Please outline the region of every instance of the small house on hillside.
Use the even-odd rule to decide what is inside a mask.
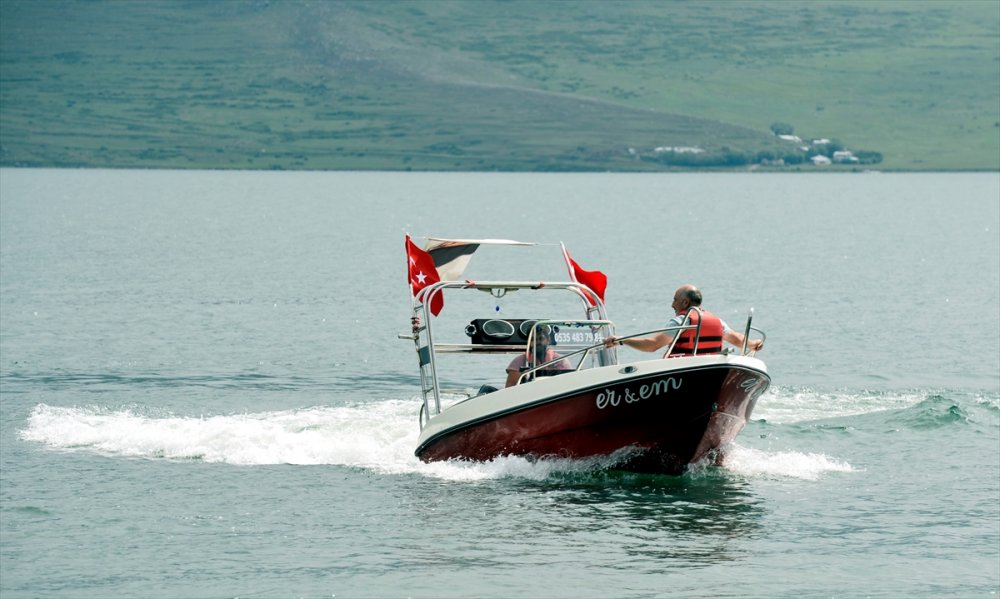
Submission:
[[[825,156],[821,155],[816,155],[811,158],[811,160],[814,165],[827,165],[831,164],[831,159]]]
[[[858,158],[850,151],[844,150],[842,151],[835,151],[833,154],[833,161],[840,163],[855,163],[859,161]]]
[[[682,146],[662,146],[654,149],[654,152],[658,153],[671,152],[681,154],[698,154],[705,153],[704,149],[698,147]]]

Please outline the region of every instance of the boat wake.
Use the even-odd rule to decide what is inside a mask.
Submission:
[[[855,470],[850,464],[822,454],[787,451],[772,452],[749,448],[734,443],[727,452],[723,467],[727,470],[744,477],[766,477],[795,478],[807,480],[816,480],[826,473],[835,472],[854,472]]]
[[[376,401],[336,407],[323,406],[281,411],[199,416],[161,415],[139,405],[114,409],[92,406],[61,407],[39,404],[33,409],[19,437],[59,451],[87,452],[116,457],[221,463],[243,466],[287,464],[296,465],[336,465],[394,475],[414,474],[455,481],[469,481],[508,478],[539,480],[566,474],[583,474],[611,467],[613,459],[574,460],[503,457],[486,462],[447,461],[424,464],[412,454],[417,440],[416,414],[418,399]],[[768,427],[805,421],[909,408],[927,399],[927,394],[853,392],[826,394],[801,389],[775,388],[762,397],[752,421],[766,420]],[[737,443],[730,447],[722,469],[743,477],[784,477],[813,480],[829,473],[855,471],[849,463],[823,454],[753,449]]]
[[[413,401],[389,401],[362,405],[339,407],[316,407],[284,411],[205,416],[165,416],[147,413],[140,408],[56,407],[41,404],[35,407],[20,435],[23,440],[38,442],[55,449],[92,451],[100,454],[142,458],[159,458],[245,465],[298,464],[323,464],[382,468],[393,473],[402,467],[400,456],[411,455],[416,438]]]
[[[857,416],[873,413],[902,410],[913,406],[926,399],[928,393],[918,391],[906,392],[893,391],[847,390],[821,391],[806,387],[772,387],[759,401],[752,416],[752,420],[765,420],[770,423],[779,424],[788,424],[842,417]]]
[[[531,460],[515,457],[503,457],[484,463],[453,461],[424,464],[412,454],[417,438],[414,413],[415,400],[389,400],[370,404],[339,407],[317,407],[285,411],[196,417],[151,415],[136,407],[113,410],[97,407],[58,407],[40,404],[34,408],[20,437],[55,450],[90,452],[108,456],[222,463],[244,466],[285,464],[300,465],[333,465],[366,469],[385,474],[420,474],[450,480],[479,480],[511,477],[542,480],[555,473],[584,472],[603,466],[592,461],[556,460]]]

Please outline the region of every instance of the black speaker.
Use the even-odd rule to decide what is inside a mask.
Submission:
[[[496,345],[525,345],[529,334],[538,319],[512,319],[490,318],[488,319],[474,319],[466,327],[465,332],[470,337],[473,344]],[[551,335],[550,345],[555,345],[555,337]],[[552,327],[553,331],[558,331],[558,327]]]

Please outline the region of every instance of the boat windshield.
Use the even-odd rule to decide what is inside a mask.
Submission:
[[[528,332],[526,343],[526,363],[518,383],[532,380],[537,376],[553,376],[576,370],[580,370],[615,363],[614,356],[603,348],[604,339],[615,332],[613,322],[606,320],[540,320],[533,323]]]

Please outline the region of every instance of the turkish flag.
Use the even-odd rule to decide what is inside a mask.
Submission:
[[[408,262],[408,278],[412,294],[414,298],[421,289],[441,280],[431,255],[414,244],[409,235],[406,235],[406,250]],[[439,292],[432,299],[430,307],[432,315],[437,316],[443,307],[443,294]]]
[[[603,303],[607,284],[607,277],[603,272],[595,270],[593,271],[583,270],[570,256],[564,246],[563,251],[569,269],[571,278],[575,282],[581,283],[594,291]],[[587,296],[587,300],[590,305],[594,305],[593,301]]]

